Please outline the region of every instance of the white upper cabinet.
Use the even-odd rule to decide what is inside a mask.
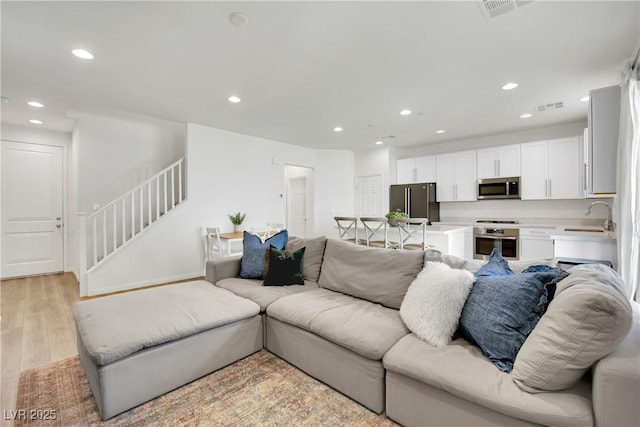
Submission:
[[[436,183],[437,201],[441,202],[454,201],[476,201],[476,151],[465,151],[461,152],[450,153],[436,156]]]
[[[521,155],[520,150],[520,144],[512,145],[498,147],[494,147],[477,150],[477,179],[504,177],[519,177],[521,173],[520,164]]]
[[[436,182],[436,156],[426,156],[422,157],[397,160],[396,183],[401,184],[413,183],[432,182]]]
[[[582,144],[580,136],[554,140],[529,143],[521,145],[521,177],[522,199],[534,200],[539,199],[576,199],[583,198],[582,173]]]

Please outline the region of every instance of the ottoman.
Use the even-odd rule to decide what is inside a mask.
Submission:
[[[77,302],[74,309],[78,338],[77,342],[79,355],[102,418],[107,419],[221,368],[262,349],[262,323],[259,305],[202,280],[170,285]]]

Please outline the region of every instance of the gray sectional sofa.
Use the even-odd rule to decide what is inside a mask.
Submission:
[[[400,317],[399,309],[407,290],[427,261],[441,261],[452,267],[474,271],[481,267],[481,263],[440,254],[436,251],[400,251],[365,247],[326,238],[302,239],[291,237],[286,249],[288,253],[305,246],[303,273],[306,285],[263,286],[261,280],[239,279],[240,257],[214,259],[206,264],[206,280],[258,304],[263,318],[265,348],[374,411],[405,425],[469,425],[638,426],[640,421],[640,311],[634,302],[631,331],[620,313],[628,309],[629,303],[609,294],[610,284],[598,282],[603,276],[578,269],[558,285],[555,298],[519,353],[513,372],[500,372],[479,349],[459,336],[444,347],[433,347],[409,331]],[[623,328],[621,339],[609,340]],[[525,267],[516,263],[511,265],[515,272]]]

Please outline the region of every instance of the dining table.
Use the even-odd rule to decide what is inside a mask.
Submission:
[[[225,256],[229,256],[242,254],[242,248],[238,251],[233,252],[233,247],[234,243],[238,243],[238,242],[242,243],[243,237],[243,231],[233,231],[235,232],[223,233],[219,234],[221,244],[224,245],[224,250]]]

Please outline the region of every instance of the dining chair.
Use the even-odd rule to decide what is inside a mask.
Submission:
[[[410,249],[425,250],[428,248],[432,248],[435,246],[427,244],[426,233],[426,229],[428,222],[428,218],[404,218],[395,220],[400,234],[400,249]]]
[[[262,237],[264,241],[265,240],[275,234],[285,229],[285,224],[281,223],[267,223],[266,231]]]
[[[207,227],[206,230],[207,254],[207,260],[210,260],[213,254],[214,250],[217,251],[218,255],[223,256],[221,243],[220,240],[220,227]]]
[[[358,218],[356,217],[337,216],[333,218],[337,223],[339,239],[350,242],[358,244],[359,243],[357,226]]]
[[[380,247],[385,248],[391,247],[388,237],[388,225],[387,218],[383,217],[360,217],[359,220],[362,224],[364,228],[366,246]]]

